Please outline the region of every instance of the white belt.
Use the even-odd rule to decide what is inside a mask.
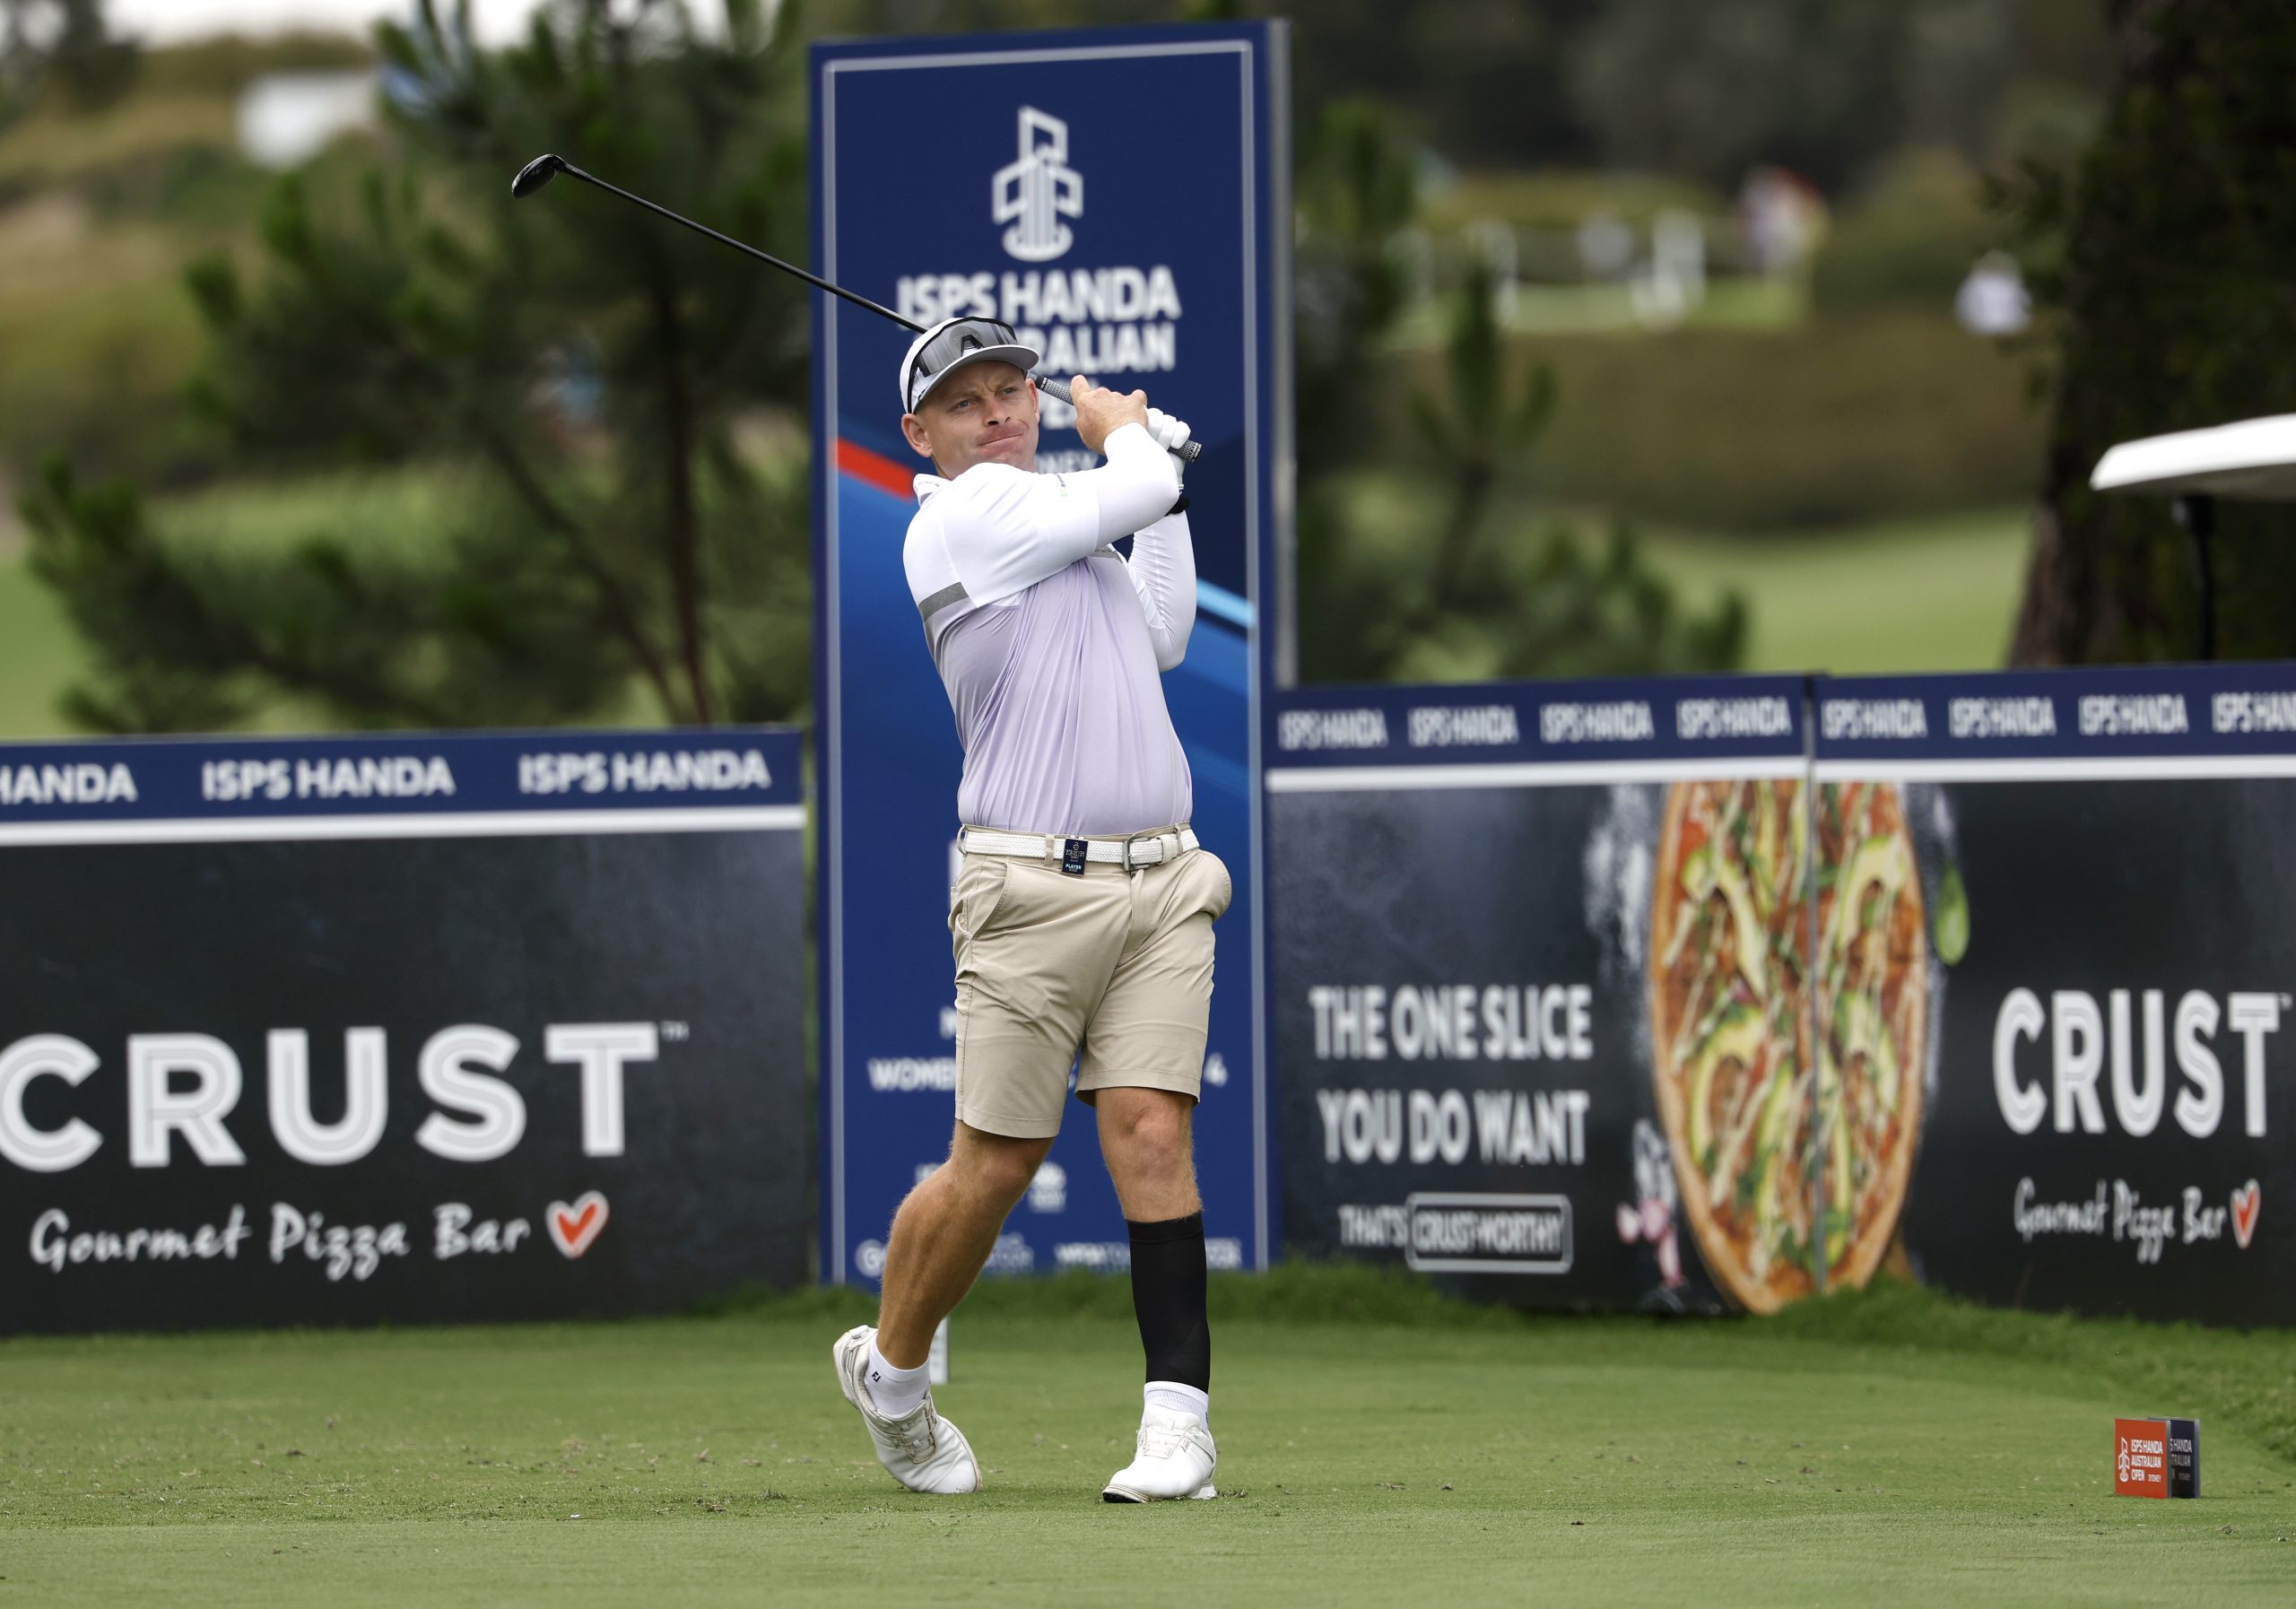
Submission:
[[[1084,839],[1084,859],[1091,863],[1119,865],[1130,869],[1162,864],[1198,847],[1199,839],[1190,828],[1183,826],[1176,832],[1137,835],[1127,839]],[[1018,833],[967,827],[960,837],[963,853],[1003,855],[1059,862],[1066,858],[1070,839],[1057,834]]]

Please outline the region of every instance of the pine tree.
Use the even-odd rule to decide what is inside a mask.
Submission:
[[[745,422],[802,416],[808,309],[795,282],[576,183],[514,204],[509,178],[531,156],[550,150],[675,210],[793,259],[804,255],[803,98],[794,6],[728,0],[723,35],[700,32],[683,0],[552,0],[518,48],[491,55],[471,46],[466,0],[448,15],[422,0],[413,24],[378,29],[396,155],[345,187],[289,174],[269,194],[260,223],[265,268],[252,283],[218,257],[188,274],[213,344],[194,397],[250,469],[291,473],[352,465],[430,466],[464,491],[449,526],[373,551],[320,527],[286,552],[170,544],[132,487],[87,487],[53,459],[26,505],[35,570],[60,593],[96,666],[67,704],[79,724],[115,732],[225,727],[286,698],[352,726],[552,724],[614,716],[641,685],[660,718],[678,724],[788,717],[805,702],[810,651],[804,456],[787,442],[770,469],[738,443]]]

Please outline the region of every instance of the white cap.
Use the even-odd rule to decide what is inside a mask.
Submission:
[[[900,370],[899,384],[904,413],[913,413],[934,387],[952,371],[975,361],[988,360],[1004,361],[1029,373],[1042,361],[1039,352],[1018,341],[1010,326],[978,317],[955,317],[942,320],[918,334],[906,352]],[[958,337],[961,352],[927,371],[920,371],[918,359],[927,347],[958,326],[973,326]]]

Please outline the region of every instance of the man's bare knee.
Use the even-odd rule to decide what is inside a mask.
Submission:
[[[1191,1152],[1189,1128],[1184,1120],[1164,1116],[1145,1117],[1126,1126],[1119,1143],[1127,1160],[1136,1170],[1161,1176],[1177,1173],[1187,1167]]]
[[[952,1178],[961,1188],[981,1196],[1013,1204],[1025,1193],[1053,1143],[1052,1138],[1017,1138],[993,1135],[960,1125],[946,1167],[952,1170]]]
[[[1186,1173],[1191,1166],[1192,1109],[1183,1099],[1157,1099],[1144,1092],[1115,1099],[1120,1092],[1112,1091],[1102,1092],[1100,1123],[1103,1148],[1111,1166],[1142,1178],[1173,1178]]]

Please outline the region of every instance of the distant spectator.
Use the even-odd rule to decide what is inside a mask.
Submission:
[[[2031,323],[2031,300],[2015,259],[2004,250],[1987,251],[1972,268],[1955,294],[1954,309],[1959,323],[1971,333],[1988,337],[2011,335],[2023,331]]]
[[[1645,325],[1665,328],[1680,322],[1703,301],[1706,291],[1706,246],[1703,228],[1697,217],[1683,208],[1670,207],[1661,212],[1653,222],[1650,259],[1646,270],[1635,275],[1629,286],[1636,315]]]
[[[1501,220],[1485,218],[1471,221],[1465,229],[1465,239],[1488,268],[1491,280],[1493,313],[1503,326],[1512,321],[1517,309],[1520,252],[1512,228]]]
[[[1805,264],[1824,236],[1828,221],[1827,207],[1816,189],[1799,176],[1779,167],[1752,169],[1742,184],[1737,204],[1738,222],[1747,264],[1757,274],[1779,275],[1794,273]]]
[[[1590,277],[1607,281],[1623,277],[1632,264],[1636,244],[1632,230],[1618,213],[1607,208],[1598,208],[1587,213],[1578,227],[1575,242],[1582,267]]]

